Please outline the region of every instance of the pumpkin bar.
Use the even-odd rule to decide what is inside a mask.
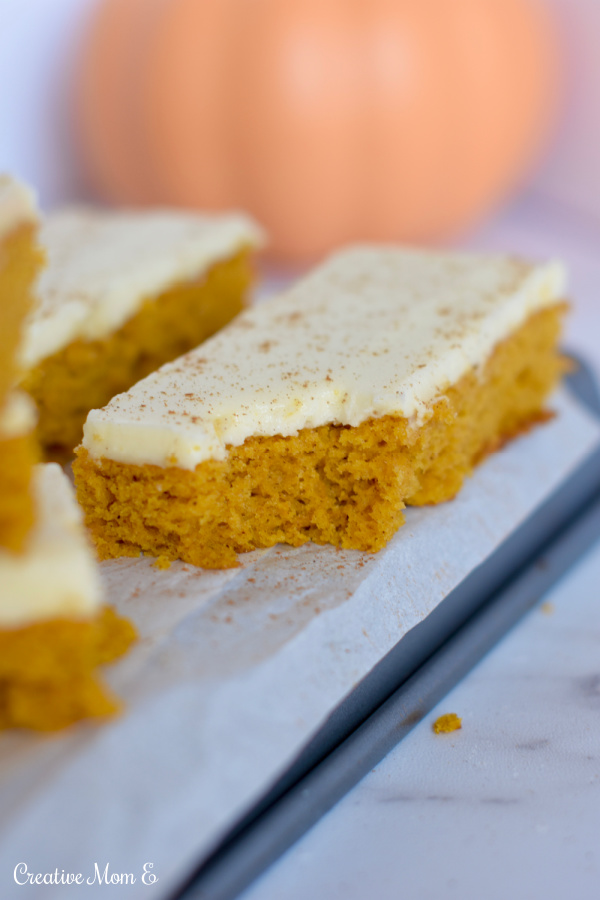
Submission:
[[[102,685],[97,676],[95,668],[123,654],[134,638],[133,626],[102,605],[99,571],[81,521],[81,514],[68,479],[58,465],[50,463],[35,466],[32,485],[36,509],[35,523],[28,536],[25,551],[18,555],[0,548],[0,729],[17,726],[46,730],[60,728],[82,718],[110,715],[118,709],[118,703]]]
[[[33,499],[29,488],[33,464],[38,459],[33,434],[35,423],[35,412],[27,397],[12,391],[20,373],[17,359],[23,323],[33,304],[33,284],[45,260],[37,242],[38,214],[35,196],[29,188],[11,176],[0,174],[0,546],[19,552],[34,519]]]
[[[0,729],[13,726],[48,729],[61,727],[82,717],[105,715],[117,709],[117,703],[104,689],[94,673],[97,666],[121,654],[134,637],[133,627],[101,604],[100,583],[95,558],[84,531],[79,510],[69,481],[57,465],[35,466],[39,451],[35,435],[37,415],[32,399],[13,385],[19,374],[18,358],[21,350],[24,321],[32,301],[32,286],[43,260],[36,240],[37,212],[31,191],[14,180],[3,176],[0,183],[0,379]]]
[[[0,548],[5,548],[17,553],[24,549],[27,537],[34,521],[34,500],[31,488],[31,481],[34,464],[39,460],[39,450],[35,437],[35,430],[37,418],[33,401],[23,392],[14,390],[9,392],[0,413]]]
[[[43,264],[44,258],[37,244],[38,211],[34,193],[25,185],[9,175],[0,175],[0,299],[0,398],[0,408],[5,401],[8,390],[13,387],[17,377],[17,363],[15,352],[20,340],[22,324],[33,304],[32,286]],[[7,297],[11,298],[10,302],[4,302]]]
[[[47,454],[61,458],[72,451],[81,438],[82,427],[89,409],[103,406],[108,400],[163,364],[196,346],[223,326],[242,309],[252,278],[252,253],[262,242],[262,234],[254,222],[242,215],[204,215],[182,212],[113,212],[85,209],[71,209],[49,215],[42,224],[40,239],[49,259],[37,285],[38,301],[28,323],[21,361],[28,372],[21,385],[35,400],[39,413],[38,435]]]
[[[374,552],[383,547],[402,523],[405,504],[434,504],[453,498],[475,465],[487,454],[547,414],[543,405],[564,367],[557,346],[564,309],[565,273],[560,263],[534,264],[510,257],[455,255],[368,245],[339,253],[283,294],[245,312],[203,346],[166,365],[88,417],[74,467],[78,496],[101,557],[146,553],[180,559],[204,567],[236,566],[236,553],[283,542],[297,546],[309,541]]]

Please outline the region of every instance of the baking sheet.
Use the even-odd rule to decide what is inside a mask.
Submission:
[[[325,547],[275,548],[243,556],[240,569],[209,573],[177,562],[167,571],[157,570],[149,559],[113,561],[102,565],[110,601],[135,620],[143,638],[131,654],[110,672],[110,682],[127,701],[126,714],[103,727],[86,726],[49,738],[12,734],[0,738],[0,887],[2,896],[39,896],[40,888],[17,886],[12,878],[15,864],[26,861],[29,871],[47,873],[62,869],[93,878],[96,872],[133,874],[137,881],[127,886],[127,896],[165,896],[187,867],[209,851],[228,827],[282,772],[331,711],[408,630],[417,624],[600,443],[599,425],[574,401],[563,393],[556,398],[557,419],[517,441],[484,463],[453,502],[434,508],[408,510],[407,523],[385,549],[375,556]],[[89,886],[46,886],[42,896],[89,896]],[[146,863],[158,880],[151,888],[141,880]]]

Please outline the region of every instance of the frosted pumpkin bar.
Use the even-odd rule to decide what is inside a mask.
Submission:
[[[200,348],[167,365],[89,416],[75,465],[77,491],[89,527],[102,557],[147,553],[181,559],[205,567],[235,566],[237,553],[282,542],[297,545],[310,541],[369,551],[381,549],[403,522],[404,504],[429,504],[451,499],[482,456],[542,417],[544,400],[559,378],[562,363],[556,347],[564,305],[565,274],[560,263],[533,265],[513,258],[442,254],[392,248],[360,247],[335,255],[289,291],[246,312]]]
[[[11,176],[0,174],[0,407],[4,403],[8,390],[13,387],[17,377],[16,349],[20,341],[22,324],[33,303],[32,286],[45,260],[37,244],[38,210],[35,196],[27,186]]]
[[[36,412],[32,399],[22,392],[15,390],[8,393],[0,412],[0,548],[5,548],[17,553],[23,550],[29,532],[34,522],[34,500],[31,488],[31,481],[34,465],[39,459],[39,449],[35,438]]]
[[[102,606],[100,578],[94,555],[85,534],[71,485],[62,470],[54,463],[34,467],[33,489],[36,511],[35,523],[28,536],[24,552],[17,554],[0,549],[0,729],[18,726],[45,730],[59,728],[84,717],[108,715],[117,709],[118,703],[103,687],[95,671],[98,666],[122,654],[134,638],[134,628],[125,620],[119,619],[111,608]]]
[[[38,301],[27,327],[21,360],[28,373],[21,384],[35,400],[39,413],[38,435],[47,451],[70,452],[80,440],[84,420],[90,408],[103,406],[112,396],[215,333],[242,309],[252,277],[252,253],[262,242],[262,234],[254,222],[242,215],[201,215],[192,213],[163,211],[133,213],[75,209],[49,214],[43,223],[39,237],[49,259],[37,285]]]
[[[29,188],[11,176],[0,174],[0,546],[19,552],[34,519],[33,499],[29,490],[33,464],[38,459],[33,433],[35,426],[35,411],[25,395],[14,393],[13,388],[19,376],[19,370],[17,358],[23,324],[33,304],[33,285],[45,259],[37,244],[38,211],[35,196]]]
[[[104,715],[116,709],[116,702],[104,690],[95,675],[96,666],[121,654],[134,637],[133,627],[100,605],[100,586],[95,559],[84,532],[80,513],[67,478],[57,466],[34,466],[39,454],[35,433],[37,417],[32,399],[16,388],[24,322],[33,302],[33,284],[44,260],[37,244],[38,215],[32,191],[14,179],[0,176],[0,651],[0,728],[19,726],[44,729],[58,728],[84,716]]]

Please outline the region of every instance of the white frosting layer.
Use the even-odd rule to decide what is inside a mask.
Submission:
[[[0,240],[21,225],[27,223],[35,223],[39,220],[35,193],[27,186],[10,175],[0,175]]]
[[[256,247],[263,243],[263,233],[252,220],[241,214],[219,215],[204,215],[182,212],[112,212],[84,209],[72,209],[49,215],[40,229],[40,241],[49,259],[37,285],[38,304],[29,321],[22,352],[22,362],[27,368],[61,349],[76,338],[95,339],[104,337],[120,327],[135,314],[145,299],[155,297],[179,282],[199,278],[215,263],[232,255],[244,246]]]
[[[247,311],[204,345],[162,368],[110,402],[103,410],[91,410],[85,427],[83,444],[95,458],[104,456],[127,463],[174,464],[189,470],[208,458],[224,459],[227,445],[239,445],[251,435],[296,434],[300,429],[330,423],[357,425],[371,417],[394,414],[425,421],[433,401],[470,369],[485,362],[496,344],[524,322],[531,313],[565,296],[565,271],[559,262],[536,266],[508,257],[455,255],[391,248],[360,247],[339,253],[284,294]]]
[[[86,618],[95,613],[101,603],[101,587],[98,567],[83,527],[82,516],[69,481],[58,465],[51,463],[35,467],[33,485],[36,502],[37,522],[29,537],[26,551],[18,556],[0,548],[0,628],[16,627],[55,617]]]
[[[13,390],[9,395],[3,407],[0,411],[0,441],[22,436],[33,430],[37,420],[37,413],[35,403],[29,395],[19,390]]]

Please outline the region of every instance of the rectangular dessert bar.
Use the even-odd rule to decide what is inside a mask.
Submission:
[[[22,549],[27,534],[33,523],[34,513],[30,484],[33,464],[38,458],[33,433],[35,426],[35,412],[25,395],[14,393],[14,386],[19,377],[18,353],[23,324],[34,303],[33,285],[45,259],[37,244],[38,212],[35,196],[27,186],[8,175],[0,175],[0,546],[16,552]]]
[[[36,466],[39,450],[35,433],[37,417],[34,403],[28,395],[16,389],[24,323],[33,301],[32,286],[44,259],[37,245],[37,212],[32,192],[15,180],[7,176],[0,177],[0,666],[0,729],[17,726],[41,729],[59,728],[83,717],[106,715],[117,710],[118,703],[105,691],[95,672],[97,666],[122,654],[134,637],[134,628],[101,603],[101,587],[95,559],[83,527],[82,516],[67,477],[56,465]]]
[[[22,551],[34,521],[34,500],[31,485],[33,467],[39,458],[39,450],[35,436],[37,418],[34,405],[30,397],[21,391],[13,390],[8,393],[3,406],[0,410],[0,548],[5,548],[17,553]]]
[[[6,394],[18,377],[15,351],[20,341],[22,324],[33,304],[32,287],[45,259],[37,244],[36,238],[39,218],[35,196],[28,187],[11,176],[0,174],[0,297],[11,297],[11,302],[0,303],[0,408],[6,398]]]
[[[37,285],[38,300],[27,326],[21,360],[28,373],[21,384],[35,400],[39,413],[38,435],[48,454],[68,455],[80,440],[85,417],[91,408],[103,406],[109,399],[165,363],[197,345],[221,328],[243,308],[253,276],[252,255],[264,238],[256,223],[242,215],[205,215],[171,211],[114,212],[74,208],[46,216],[39,237],[49,259]]]
[[[134,629],[127,621],[118,617],[111,608],[103,606],[99,571],[82,524],[82,517],[69,481],[57,464],[36,465],[33,477],[33,491],[36,509],[35,523],[29,534],[24,552],[17,554],[0,549],[0,581],[2,588],[0,599],[0,729],[15,726],[47,730],[60,728],[82,718],[107,715],[118,709],[118,703],[102,685],[96,673],[97,667],[120,656],[134,639]]]
[[[565,273],[559,262],[537,265],[508,257],[457,255],[384,247],[358,247],[337,254],[286,293],[246,312],[200,348],[165,366],[88,417],[74,469],[79,499],[101,557],[154,553],[208,567],[235,566],[237,553],[282,542],[295,545],[310,541],[369,551],[381,549],[402,523],[405,504],[433,504],[452,498],[475,466],[487,453],[546,415],[543,405],[564,367],[557,346],[564,307]]]

